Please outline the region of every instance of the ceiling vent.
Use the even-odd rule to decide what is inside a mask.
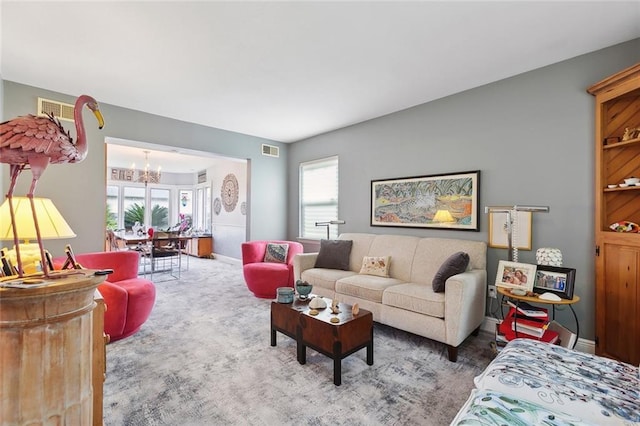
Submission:
[[[277,157],[279,157],[279,149],[277,146],[273,146],[265,144],[262,144],[262,154],[266,156]]]
[[[197,182],[200,183],[205,183],[207,179],[207,175],[206,170],[202,170],[197,173]]]
[[[69,121],[74,122],[74,105],[64,103],[56,101],[46,99],[42,98],[38,98],[37,111],[37,116],[47,116],[47,114],[53,114],[53,116],[61,120]]]

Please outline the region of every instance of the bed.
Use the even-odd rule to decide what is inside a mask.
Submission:
[[[474,379],[475,389],[452,423],[456,425],[469,424],[559,424],[640,425],[640,381],[638,367],[610,359],[532,340],[519,338],[510,341],[482,373]]]

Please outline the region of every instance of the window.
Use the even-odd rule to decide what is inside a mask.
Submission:
[[[306,238],[319,239],[326,238],[327,228],[323,226],[317,227],[315,223],[338,219],[338,156],[300,164],[300,229],[301,237]],[[336,238],[338,233],[337,226],[330,226],[330,238]]]
[[[186,221],[186,223],[183,227],[187,229],[191,228],[193,223],[193,190],[180,190],[179,201],[179,221]]]
[[[131,232],[136,222],[145,228],[153,228],[157,230],[165,230],[176,225],[181,220],[176,212],[180,205],[179,213],[185,213],[190,227],[192,216],[192,190],[180,191],[169,188],[162,188],[142,186],[129,186],[121,184],[106,185],[106,229]],[[185,195],[185,206],[175,199],[178,193]],[[152,206],[148,210],[146,206]]]
[[[106,229],[114,230],[118,228],[119,214],[119,186],[108,185],[106,188]]]
[[[204,214],[204,228],[203,226],[205,232],[210,232],[211,230],[212,218],[211,213],[212,209],[211,192],[211,187],[207,186],[205,190]]]
[[[124,226],[127,231],[131,231],[133,225],[137,222],[141,225],[145,225],[145,201],[146,191],[144,187],[123,187],[124,197],[123,207],[124,215]]]
[[[151,213],[151,225],[155,230],[168,228],[174,225],[175,223],[169,224],[169,209],[170,191],[167,189],[161,189],[151,188],[150,193],[152,210]]]
[[[198,188],[196,191],[197,196],[196,207],[197,205],[196,224],[196,229],[202,231],[204,228],[204,188]]]

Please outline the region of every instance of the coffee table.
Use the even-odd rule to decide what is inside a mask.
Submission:
[[[297,341],[297,359],[300,364],[306,364],[306,348],[309,347],[330,358],[334,361],[334,385],[341,386],[341,360],[361,349],[366,348],[366,361],[368,365],[373,365],[373,320],[371,311],[360,309],[358,315],[353,316],[351,304],[339,303],[338,307],[341,312],[336,315],[332,314],[330,309],[331,299],[324,298],[327,303],[328,307],[319,311],[318,315],[310,315],[309,300],[303,301],[295,298],[294,303],[284,304],[273,301],[271,305],[271,346],[276,346],[276,332],[278,331]],[[333,317],[337,317],[340,321],[334,324],[329,320]]]

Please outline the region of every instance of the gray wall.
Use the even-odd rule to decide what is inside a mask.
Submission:
[[[289,152],[289,217],[294,218],[298,215],[298,168],[300,163],[333,155],[339,155],[340,188],[340,218],[347,222],[339,228],[341,232],[364,232],[445,237],[488,241],[488,219],[483,206],[524,204],[550,206],[550,212],[533,214],[533,251],[520,251],[520,262],[535,263],[535,250],[540,247],[556,247],[562,249],[565,267],[576,268],[576,293],[582,299],[575,307],[579,317],[582,338],[594,340],[594,98],[585,92],[587,87],[607,76],[640,61],[640,39],[625,43],[383,117],[293,144]],[[370,209],[370,180],[378,179],[464,171],[481,169],[480,207],[482,211],[480,232],[371,227],[369,223]],[[488,249],[488,274],[490,282],[494,282],[498,260],[507,259],[506,249]],[[558,319],[573,327],[573,320],[568,311],[558,312]],[[298,236],[297,221],[289,221],[289,236]]]
[[[249,215],[249,239],[284,239],[286,235],[286,183],[287,145],[265,139],[193,124],[105,104],[100,104],[105,120],[105,128],[100,131],[93,116],[86,110],[84,114],[85,126],[89,143],[89,153],[83,162],[76,164],[49,165],[36,189],[36,195],[51,198],[78,236],[70,241],[50,241],[47,246],[54,256],[63,254],[64,244],[71,242],[76,252],[100,251],[104,249],[104,243],[106,163],[104,138],[109,137],[133,140],[210,152],[226,156],[251,160],[251,175],[248,208],[258,207],[260,214]],[[74,104],[75,97],[3,80],[4,119],[35,113],[37,96]],[[32,173],[25,171],[20,178],[14,195],[23,195],[27,192]],[[261,156],[261,143],[266,143],[280,147],[280,158]],[[0,168],[3,199],[8,187],[9,166],[2,164]],[[66,129],[73,129],[73,123],[62,122]],[[238,255],[238,249],[230,252],[230,256]]]

